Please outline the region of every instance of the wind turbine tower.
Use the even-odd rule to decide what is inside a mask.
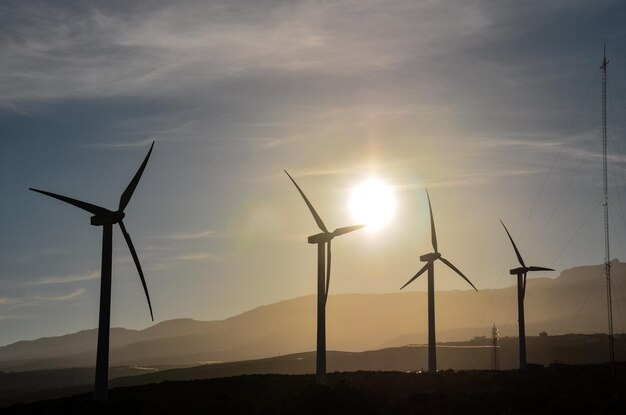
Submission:
[[[322,232],[308,237],[308,244],[316,244],[318,249],[317,262],[317,274],[318,278],[317,289],[317,338],[316,361],[316,382],[319,384],[326,384],[326,328],[325,309],[327,301],[329,289],[331,264],[331,242],[334,238],[354,231],[362,228],[366,225],[357,225],[338,228],[330,232],[302,190],[289,173],[285,170],[286,173],[302,197],[317,225]]]
[[[123,221],[126,216],[124,210],[128,205],[137,186],[150,157],[155,142],[153,142],[143,162],[120,198],[118,209],[114,211],[82,201],[42,190],[29,188],[33,191],[72,205],[92,214],[91,221],[92,226],[101,226],[103,230],[101,270],[101,281],[97,346],[96,366],[94,392],[94,399],[98,401],[106,401],[108,397],[108,381],[109,347],[112,273],[112,254],[113,230],[115,223],[119,226],[125,239],[138,272],[148,304],[152,321],[154,321],[151,302],[143,272],[139,259],[130,235],[127,230]]]
[[[471,281],[454,265],[439,253],[432,208],[428,192],[426,189],[430,216],[431,228],[431,239],[433,252],[425,254],[420,256],[420,261],[426,263],[409,281],[400,288],[402,290],[421,275],[427,271],[428,297],[428,373],[437,373],[436,344],[435,315],[435,298],[434,275],[434,265],[436,261],[441,261],[466,281],[474,290],[478,291]]]
[[[511,243],[514,250],[520,266],[509,271],[511,275],[515,275],[517,279],[518,309],[518,324],[519,334],[518,338],[519,344],[519,370],[526,370],[527,366],[525,332],[524,303],[526,288],[527,272],[546,271],[554,271],[554,269],[536,266],[526,266],[526,265],[511,235],[501,219],[500,221]]]

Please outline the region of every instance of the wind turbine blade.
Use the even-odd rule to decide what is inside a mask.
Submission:
[[[136,252],[130,236],[125,227],[123,221],[120,221],[119,224],[130,251],[135,264],[139,274],[144,291],[146,296],[150,311],[152,321],[154,321],[152,308],[150,299],[146,283],[142,269]]]
[[[327,300],[329,291],[330,276],[331,266],[331,243],[330,239],[327,243],[327,256],[326,261],[327,259],[326,279],[325,294],[324,304],[326,305]]]
[[[366,226],[364,225],[354,225],[356,226],[351,226],[338,228],[334,230],[332,234],[335,236],[339,236],[347,233],[355,231],[364,227]]]
[[[475,290],[476,291],[478,291],[471,281],[457,268],[449,261],[446,259],[442,257],[439,258],[439,259],[469,283]]]
[[[404,288],[416,279],[427,270],[427,269],[430,264],[431,263],[426,263],[422,269],[414,276],[404,285],[400,288],[401,290]]]
[[[45,191],[32,188],[29,188],[29,190],[46,195],[53,198],[60,200],[67,203],[84,210],[95,215],[107,215],[113,213],[107,209],[85,202],[75,199],[53,193]]]
[[[526,266],[519,251],[508,230],[501,219],[500,220],[500,221],[504,228],[512,244],[517,257],[520,264],[521,265],[525,268],[526,268]]]
[[[120,198],[119,207],[119,211],[124,211],[130,200],[141,177],[146,166],[152,151],[155,142],[153,142],[150,147],[149,151],[140,167],[131,181],[123,193]]]
[[[534,266],[532,266],[528,268],[528,271],[555,271],[554,269],[542,267]]]
[[[315,210],[314,208],[304,193],[295,181],[289,174],[286,170],[284,170],[285,172],[291,180],[303,198],[315,220],[318,226],[323,232],[328,233],[328,231],[322,220]]]
[[[435,227],[432,209],[431,202],[429,196],[428,190],[426,189],[427,196],[428,200],[430,216],[431,224],[431,235],[434,252],[438,252],[437,241]]]

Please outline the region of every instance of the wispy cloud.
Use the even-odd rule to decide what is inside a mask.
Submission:
[[[528,138],[522,137],[513,138],[505,137],[494,138],[484,138],[475,140],[476,147],[485,149],[500,148],[514,148],[518,147],[527,148],[534,148],[543,151],[558,151],[563,143],[556,139],[542,139],[539,137]]]
[[[0,297],[0,309],[3,311],[7,311],[19,309],[26,307],[36,307],[46,303],[52,303],[69,301],[81,297],[86,292],[86,288],[79,288],[69,292],[56,294],[33,294],[17,297]]]
[[[0,306],[12,304],[19,302],[19,300],[14,298],[10,298],[5,296],[6,297],[0,297]]]
[[[27,317],[28,316],[21,314],[17,314],[19,315],[0,315],[0,321],[11,320],[22,319]]]
[[[3,81],[0,85],[3,102],[95,96],[145,95],[186,93],[216,80],[233,79],[262,74],[323,74],[341,76],[392,69],[418,55],[425,57],[436,52],[443,45],[458,47],[476,42],[481,32],[492,24],[486,8],[479,5],[450,7],[433,2],[398,1],[393,8],[377,0],[334,2],[303,1],[270,6],[263,1],[243,7],[225,1],[188,3],[183,7],[165,2],[119,7],[112,3],[90,4],[76,3],[71,6],[51,5],[43,1],[3,3],[0,12],[6,36],[0,42],[0,52],[3,57]],[[420,15],[419,24],[408,24]],[[456,38],[455,44],[445,42]]]
[[[202,239],[217,238],[225,238],[234,236],[234,233],[227,231],[218,231],[208,229],[210,230],[206,230],[191,232],[181,233],[177,233],[166,235],[162,235],[149,238],[150,239],[154,239],[173,240],[177,241],[190,240]]]
[[[328,168],[317,169],[311,170],[307,170],[297,173],[297,176],[302,177],[321,176],[325,176],[345,174],[348,172],[358,170],[358,167],[347,168],[336,168],[330,167]]]
[[[525,176],[541,174],[546,172],[546,169],[508,169],[495,172],[486,171],[480,172],[467,172],[453,176],[442,176],[434,178],[425,178],[419,183],[413,181],[396,184],[395,188],[400,191],[428,188],[429,189],[439,188],[462,187],[484,185],[493,182],[496,178]]]
[[[99,278],[100,275],[98,271],[95,270],[85,274],[74,274],[63,276],[55,276],[42,278],[35,281],[30,282],[30,285],[41,285],[60,284],[64,284],[82,281],[94,280]]]
[[[341,175],[352,173],[364,170],[363,166],[353,165],[341,168],[332,166],[325,166],[317,168],[300,168],[296,169],[288,168],[286,169],[289,173],[297,182],[299,178],[310,177],[317,177]],[[254,182],[260,182],[283,181],[288,179],[283,170],[277,170],[278,172],[266,175],[256,177],[246,178],[247,181]]]
[[[88,148],[99,148],[116,149],[139,148],[143,148],[149,146],[152,142],[156,140],[155,138],[150,138],[142,140],[137,141],[117,142],[107,142],[87,144],[81,147]]]
[[[222,259],[221,257],[212,252],[195,252],[193,253],[189,253],[167,257],[164,259],[170,261],[217,261]]]
[[[142,261],[143,267],[149,267],[153,270],[160,270],[166,268],[170,268],[172,264],[179,262],[186,262],[190,261],[194,262],[205,261],[226,261],[232,255],[210,251],[205,251],[182,249],[178,247],[174,248],[168,247],[164,247],[155,250],[155,252],[146,254],[141,254],[141,258],[150,258],[150,261]],[[129,256],[117,257],[114,262],[119,263],[131,263],[133,259]],[[134,270],[134,265],[130,265],[132,266]]]
[[[2,259],[7,261],[11,260],[19,262],[26,263],[31,262],[45,256],[63,254],[70,252],[68,248],[46,248],[25,253],[21,253],[12,255],[3,255]]]
[[[225,254],[207,251],[193,251],[195,252],[190,252],[165,256],[160,256],[157,260],[152,262],[148,268],[152,271],[161,271],[168,270],[185,263],[219,262],[227,261],[234,255],[230,254]]]
[[[58,295],[47,296],[43,295],[36,295],[32,297],[35,301],[56,302],[61,302],[69,300],[74,299],[81,296],[86,292],[86,288],[79,288],[75,290],[66,294]]]

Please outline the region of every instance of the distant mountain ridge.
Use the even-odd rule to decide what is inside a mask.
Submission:
[[[111,365],[160,367],[189,366],[209,361],[235,361],[255,359],[314,350],[315,340],[316,296],[310,295],[259,307],[221,321],[200,321],[189,319],[178,319],[161,322],[143,330],[111,329]],[[426,292],[399,292],[387,294],[342,294],[329,296],[327,310],[327,340],[329,350],[361,351],[426,342]],[[566,269],[555,279],[543,278],[529,279],[526,298],[527,333],[533,336],[544,330],[552,334],[606,332],[606,302],[604,286],[603,264]],[[462,341],[484,334],[493,321],[484,321],[493,315],[502,335],[517,335],[515,286],[475,291],[441,291],[436,293],[437,341]],[[0,348],[0,371],[12,371],[94,366],[97,331],[93,329],[56,337],[17,342]],[[612,267],[616,286],[625,283],[626,264],[614,261]],[[626,302],[616,288],[614,298],[614,314],[626,309]],[[615,315],[616,331],[620,331],[620,316]]]

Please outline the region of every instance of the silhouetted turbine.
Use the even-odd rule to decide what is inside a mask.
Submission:
[[[111,288],[112,240],[113,224],[119,225],[138,271],[145,294],[148,302],[151,318],[154,322],[151,303],[145,279],[135,248],[123,222],[124,212],[142,175],[152,151],[155,142],[153,142],[148,153],[140,167],[120,198],[118,210],[112,211],[102,207],[60,195],[32,188],[30,190],[55,198],[84,210],[94,215],[91,219],[91,224],[95,226],[103,226],[103,233],[99,319],[94,399],[106,402],[108,393],[108,370]]]
[[[322,220],[304,193],[289,173],[285,169],[285,172],[291,180],[304,200],[317,224],[322,232],[308,237],[309,244],[317,244],[318,248],[318,268],[317,272],[318,278],[317,311],[317,340],[316,363],[316,383],[321,384],[326,384],[326,352],[325,329],[325,307],[327,299],[330,280],[331,256],[331,240],[335,237],[357,230],[366,225],[359,225],[337,228],[333,232],[329,232]],[[325,258],[325,248],[326,244],[327,258]]]
[[[524,371],[527,367],[525,333],[524,306],[524,302],[526,287],[526,278],[528,272],[541,271],[554,271],[554,269],[542,267],[534,266],[527,267],[524,262],[521,255],[504,223],[500,220],[512,244],[519,263],[522,267],[515,268],[510,270],[510,275],[517,275],[518,309],[518,318],[519,340],[519,368]]]
[[[431,204],[428,192],[426,189],[430,213],[431,229],[431,236],[434,252],[420,256],[420,261],[425,262],[427,264],[400,289],[404,288],[416,279],[428,269],[428,351],[429,349],[428,371],[434,374],[437,370],[436,351],[435,318],[434,293],[434,261],[439,260],[445,264],[459,275],[465,280],[477,291],[476,287],[472,283],[461,271],[439,253]]]

